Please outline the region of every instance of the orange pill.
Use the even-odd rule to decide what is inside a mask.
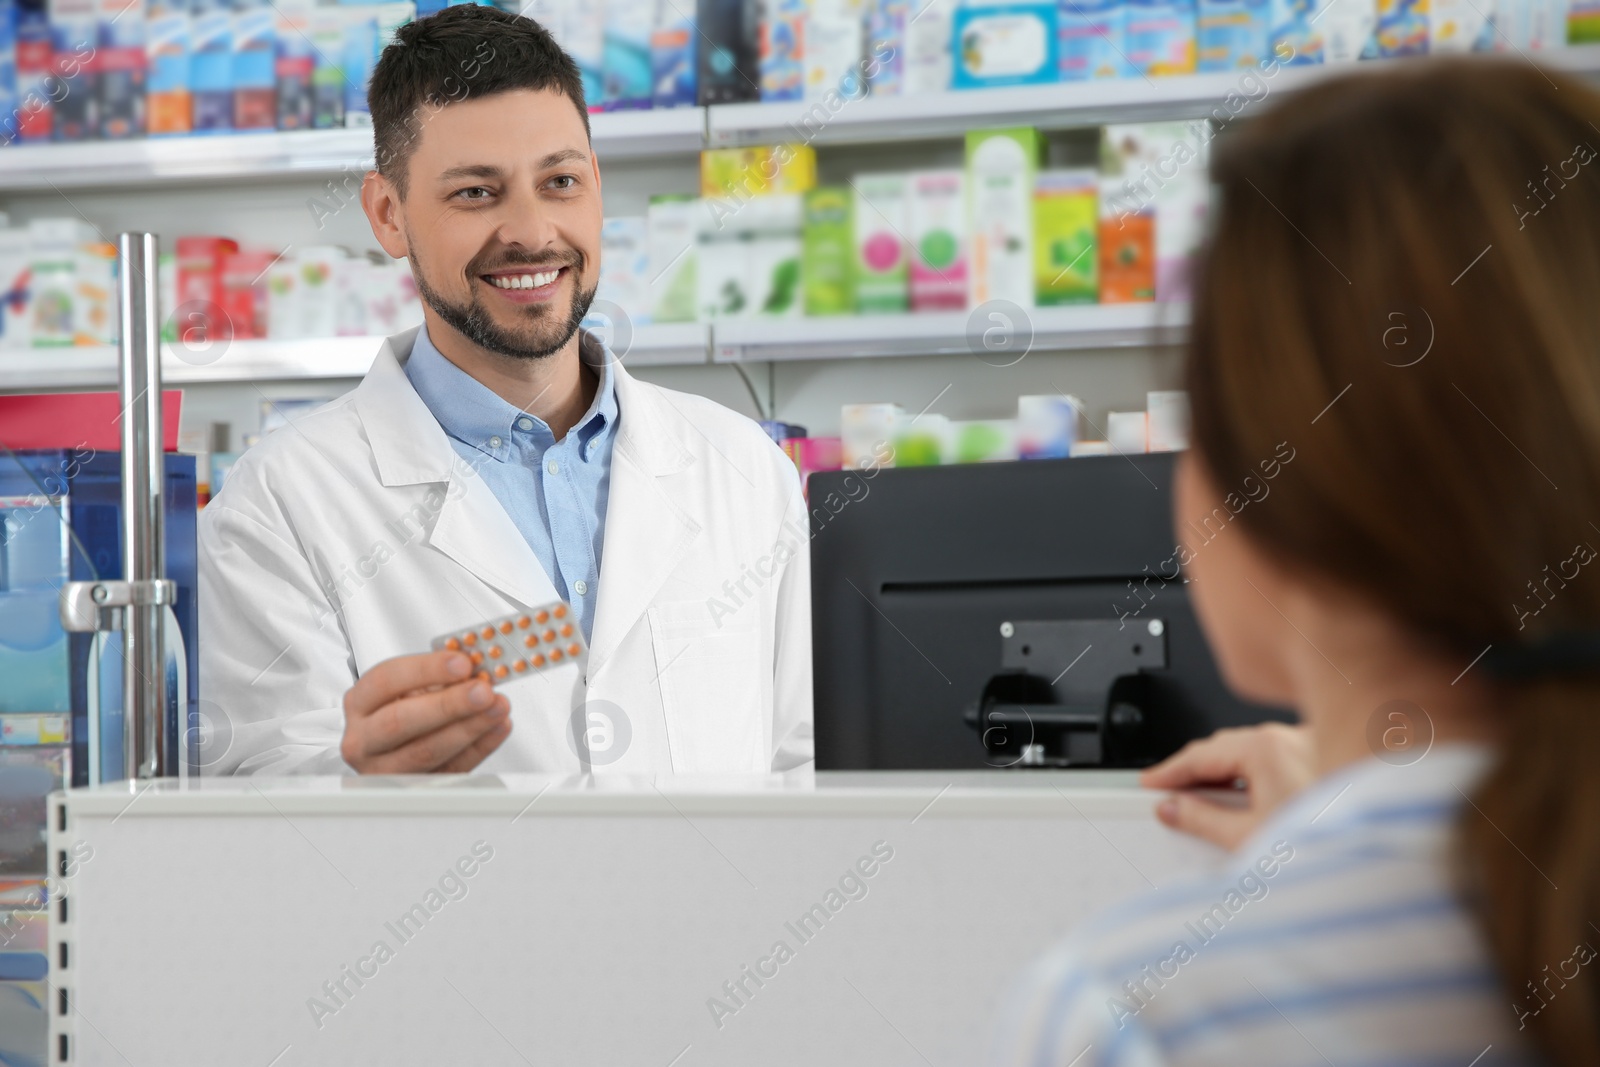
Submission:
[[[534,654],[530,659],[531,665],[536,668],[544,666],[547,659],[541,654]]]
[[[566,604],[561,604],[553,609],[554,616],[559,619],[566,617],[568,610]]]
[[[551,662],[558,662],[564,657],[561,649],[557,648],[550,651],[549,655]]]
[[[456,637],[451,637],[446,640],[444,647],[451,651],[458,651],[462,647],[460,642]]]
[[[502,623],[499,628],[501,633],[506,634],[511,633],[514,627],[511,621],[507,620]]]
[[[554,629],[546,629],[541,636],[545,642],[553,642],[557,636]]]
[[[477,677],[486,682],[491,682],[491,676],[487,670],[478,671]]]
[[[536,646],[539,642],[538,635],[530,633],[524,640],[524,645],[529,648]]]
[[[489,657],[497,659],[502,656],[502,649],[498,646],[489,647],[488,653]]]
[[[481,665],[484,659],[482,651],[474,651],[470,653],[470,660],[475,665]]]
[[[488,640],[493,638],[495,633],[494,627],[490,626],[485,626],[481,632],[483,639]]]
[[[477,643],[477,635],[472,632],[468,632],[463,636],[462,641],[463,644],[469,647]]]
[[[530,617],[526,615],[522,615],[517,621],[517,628],[526,629],[530,626],[532,621]]]
[[[513,670],[520,673],[526,671],[528,665],[526,661],[520,659],[515,661],[512,665]]]
[[[581,647],[578,643],[574,642],[567,647],[567,652],[569,656],[575,657],[579,655],[581,651]]]
[[[496,678],[503,678],[507,676],[509,672],[504,664],[499,664],[494,669],[494,674]]]
[[[536,612],[534,616],[534,620],[541,625],[547,621],[549,617],[549,613],[542,609]]]
[[[570,637],[573,633],[573,625],[569,623],[563,625],[560,630],[561,637]]]

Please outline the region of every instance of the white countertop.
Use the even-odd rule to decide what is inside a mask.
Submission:
[[[1138,788],[1135,771],[1066,770],[982,771],[834,772],[801,771],[770,775],[650,778],[618,775],[421,775],[417,776],[221,778],[113,783],[65,793],[74,817],[116,817],[299,814],[403,814],[408,813],[546,815],[653,814],[673,816],[689,813],[736,815],[904,814],[910,816],[1057,816],[1093,813],[1131,815],[1150,811],[1159,794]]]

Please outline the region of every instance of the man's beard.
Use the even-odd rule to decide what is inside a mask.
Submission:
[[[466,306],[451,304],[425,281],[424,272],[413,248],[408,244],[409,260],[419,268],[413,272],[418,295],[444,322],[480,348],[510,358],[534,360],[548,357],[561,350],[578,331],[596,296],[596,288],[585,291],[577,283],[576,264],[547,262],[535,265],[514,262],[498,264],[481,272],[469,271],[470,277],[509,266],[528,266],[530,271],[547,270],[555,266],[571,267],[574,281],[574,297],[570,312],[564,322],[539,331],[531,338],[499,326],[475,295]],[[553,311],[549,304],[526,305],[526,317],[530,325],[553,323]]]

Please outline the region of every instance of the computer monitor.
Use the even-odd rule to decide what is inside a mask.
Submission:
[[[1287,711],[1241,702],[1223,686],[1176,569],[1171,503],[1174,453],[817,473],[809,479],[816,749],[818,769],[924,769],[1043,766],[1143,767],[1220,727],[1293,718]]]

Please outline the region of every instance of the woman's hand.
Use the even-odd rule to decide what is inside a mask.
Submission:
[[[1161,801],[1155,812],[1164,824],[1232,849],[1248,837],[1279,805],[1316,779],[1316,760],[1310,731],[1304,727],[1269,722],[1258,726],[1220,730],[1211,736],[1188,744],[1175,755],[1141,773],[1141,785],[1153,789],[1184,790],[1205,787],[1238,790],[1239,803],[1230,798],[1213,798],[1195,793],[1177,792]]]

